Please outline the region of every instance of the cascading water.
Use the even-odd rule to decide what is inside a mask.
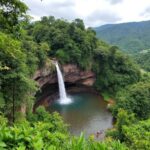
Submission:
[[[62,74],[59,67],[58,63],[56,61],[55,66],[56,64],[57,75],[58,79],[59,91],[60,101],[59,99],[60,103],[61,104],[67,104],[71,103],[71,99],[67,97],[65,86]]]

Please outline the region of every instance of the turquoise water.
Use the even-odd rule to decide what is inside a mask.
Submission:
[[[102,98],[94,94],[86,92],[81,93],[73,94],[72,94],[68,96],[72,99],[72,103],[68,105],[61,105],[58,100],[54,101],[49,108],[49,111],[52,112],[56,111],[59,112],[62,117],[63,117],[64,121],[70,125],[70,132],[74,135],[80,135],[81,132],[84,131],[85,135],[88,136],[92,134],[96,134],[96,132],[101,130],[103,132],[101,136],[103,137],[104,135],[104,131],[107,129],[112,127],[112,116],[110,112],[106,109],[106,105],[107,105],[102,99]]]

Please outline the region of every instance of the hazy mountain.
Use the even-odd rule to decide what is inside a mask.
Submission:
[[[109,24],[94,28],[97,34],[97,37],[113,45],[115,45],[119,46],[122,50],[132,53],[138,52],[142,50],[149,49],[150,47],[150,21],[143,21],[141,22],[135,22],[116,24]]]

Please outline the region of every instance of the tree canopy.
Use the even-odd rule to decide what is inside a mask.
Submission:
[[[119,92],[118,91],[117,99],[117,103],[115,107],[115,111],[119,109],[117,108],[122,108],[126,110],[131,113],[135,113],[137,117],[141,118],[142,119],[148,119],[150,116],[150,86],[149,82],[150,80],[145,81],[147,82],[139,82],[130,86],[129,86],[125,89]]]
[[[24,3],[19,0],[1,0],[0,5],[0,30],[3,30],[9,33],[11,33],[13,32],[15,35],[17,31],[18,32],[19,29],[20,31],[21,23],[26,17],[24,16],[26,16],[26,12],[28,8],[25,4],[26,3]]]

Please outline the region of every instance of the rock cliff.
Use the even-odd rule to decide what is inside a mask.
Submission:
[[[82,70],[74,64],[68,64],[61,66],[61,69],[63,73],[65,82],[73,84],[73,83],[82,85],[91,86],[94,84],[95,80],[95,74],[91,71],[86,71]],[[48,84],[53,84],[57,83],[57,76],[56,71],[50,71],[52,70],[48,67],[45,67],[41,69],[36,72],[33,78],[35,80],[38,82],[40,88],[41,88]]]

